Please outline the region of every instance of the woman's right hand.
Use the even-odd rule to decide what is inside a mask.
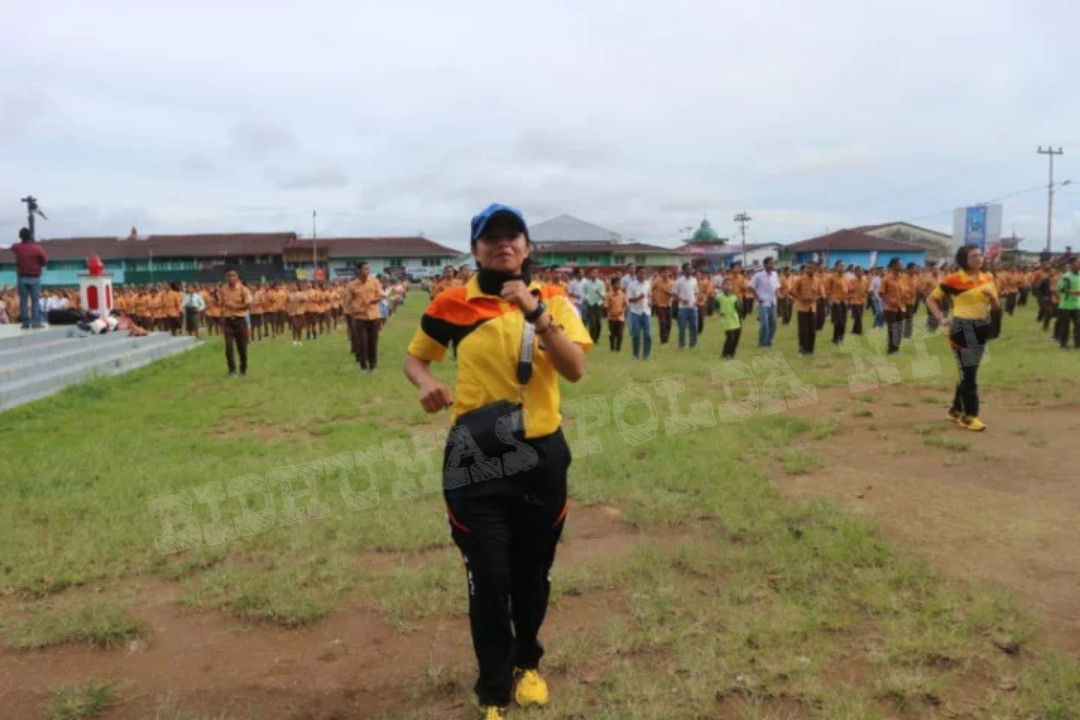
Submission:
[[[436,413],[445,408],[453,406],[453,397],[449,387],[438,381],[433,380],[432,382],[424,384],[419,388],[420,402],[425,411],[429,413]]]

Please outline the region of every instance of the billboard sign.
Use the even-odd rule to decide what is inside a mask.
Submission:
[[[1002,217],[1002,207],[999,203],[990,205],[980,205],[957,209],[954,214],[953,248],[958,248],[964,244],[974,244],[988,254],[1000,249],[1000,244]]]

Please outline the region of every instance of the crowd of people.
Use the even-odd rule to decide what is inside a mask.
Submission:
[[[711,273],[686,264],[678,271],[665,267],[637,267],[633,263],[602,276],[600,269],[561,271],[550,269],[535,272],[536,281],[562,288],[574,303],[594,343],[599,342],[606,326],[610,352],[621,352],[625,335],[629,328],[632,357],[646,360],[651,354],[654,317],[660,346],[670,343],[674,334],[679,349],[696,347],[700,335],[715,322],[725,339],[722,357],[735,357],[744,324],[756,314],[759,347],[772,347],[777,327],[796,324],[798,351],[805,356],[814,354],[817,334],[830,327],[832,343],[840,345],[848,334],[863,335],[866,328],[887,328],[887,353],[897,353],[905,340],[912,338],[917,310],[958,264],[921,266],[892,259],[883,267],[867,269],[838,262],[828,266],[816,263],[778,269],[771,257],[760,266],[745,270],[739,264]],[[1068,346],[1069,328],[1077,328],[1076,296],[1068,293],[1077,289],[1076,258],[1067,265],[1043,263],[1036,267],[987,267],[987,271],[1002,306],[990,312],[991,338],[999,336],[1003,317],[1032,302],[1038,304],[1037,320],[1055,343]],[[448,267],[430,287],[432,297],[445,290],[467,284],[471,269],[466,266],[458,270]],[[938,330],[938,319],[927,311],[926,328],[932,332]],[[949,309],[950,297],[941,300],[943,312]],[[1080,346],[1080,338],[1074,338],[1073,347]]]

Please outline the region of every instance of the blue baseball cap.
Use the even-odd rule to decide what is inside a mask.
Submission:
[[[474,244],[485,232],[492,219],[510,219],[528,239],[528,229],[523,215],[520,210],[503,204],[493,203],[472,218],[471,225],[471,243]]]

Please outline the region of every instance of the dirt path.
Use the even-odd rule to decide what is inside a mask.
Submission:
[[[824,468],[805,476],[781,477],[777,484],[785,494],[802,498],[825,495],[877,520],[887,535],[914,549],[949,574],[981,581],[1015,592],[1022,607],[1036,613],[1047,629],[1038,642],[1080,653],[1080,483],[1074,462],[1080,447],[1080,408],[1064,405],[1033,405],[1018,397],[996,392],[982,414],[990,429],[982,433],[965,432],[945,419],[944,406],[917,402],[910,389],[892,388],[875,404],[852,403],[846,392],[823,393],[821,406],[841,408],[830,413],[843,424],[838,434],[813,444],[812,451],[824,460]],[[934,437],[971,444],[965,451],[929,445]],[[871,410],[872,417],[855,417],[858,409]]]
[[[289,630],[267,625],[248,625],[215,612],[190,612],[174,603],[180,592],[179,586],[155,580],[134,580],[122,592],[131,599],[131,612],[154,628],[148,644],[132,643],[126,648],[107,651],[84,647],[65,647],[37,652],[0,651],[0,717],[4,720],[37,720],[52,688],[61,683],[73,685],[110,678],[118,683],[125,701],[102,717],[112,720],[172,720],[176,717],[257,718],[264,720],[324,720],[366,718],[423,704],[430,715],[453,717],[466,711],[471,694],[467,685],[473,670],[466,617],[442,618],[424,622],[413,632],[399,633],[370,608],[359,605],[346,607],[310,628]],[[620,521],[617,509],[599,506],[573,509],[573,523],[560,550],[559,568],[569,568],[630,555],[645,536]],[[546,632],[572,631],[612,612],[611,599],[602,591],[562,599],[552,608]]]

